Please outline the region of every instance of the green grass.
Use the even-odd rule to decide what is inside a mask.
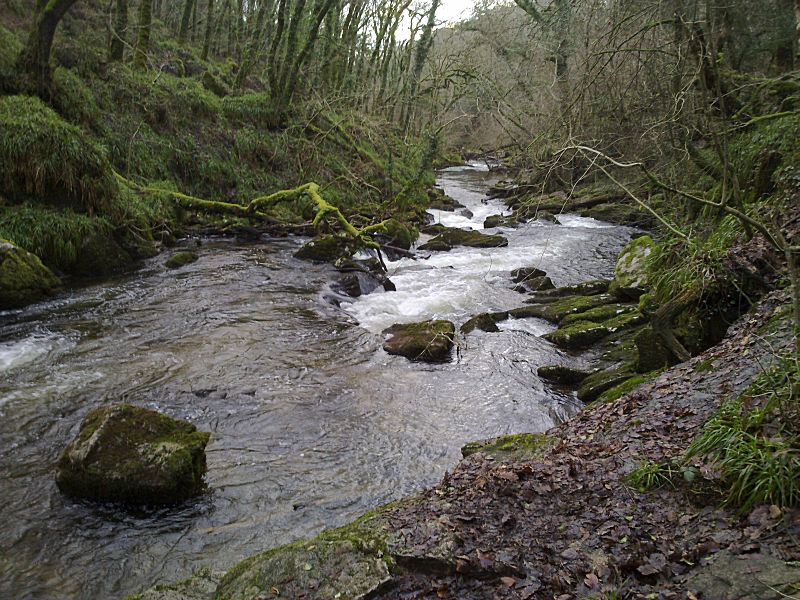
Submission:
[[[674,482],[677,476],[681,475],[681,470],[677,466],[668,463],[660,464],[646,459],[630,473],[625,478],[628,483],[642,493],[668,485],[674,487]]]
[[[99,236],[110,236],[114,228],[111,222],[101,217],[92,217],[66,209],[59,210],[26,204],[0,210],[0,238],[8,239],[23,248],[35,254],[48,266],[67,271],[77,260],[85,239]]]
[[[796,357],[780,359],[777,365],[766,372],[743,394],[725,403],[713,418],[709,420],[685,454],[685,461],[697,457],[703,457],[717,467],[722,474],[727,488],[726,504],[739,507],[744,512],[759,504],[768,503],[784,506],[800,506],[800,434],[798,430],[800,374]]]
[[[13,201],[33,200],[68,206],[78,210],[108,214],[113,212],[119,191],[110,165],[103,151],[79,128],[66,122],[37,98],[22,96],[0,97],[0,184],[5,195]]]

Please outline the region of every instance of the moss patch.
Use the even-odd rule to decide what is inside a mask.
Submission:
[[[21,307],[44,298],[54,292],[60,285],[59,279],[48,269],[41,262],[38,257],[6,240],[0,239],[0,310]]]
[[[501,436],[490,440],[468,443],[461,448],[461,453],[464,458],[479,452],[498,459],[529,459],[543,454],[552,444],[554,440],[546,435],[539,433],[521,433]]]
[[[596,323],[591,321],[577,320],[566,326],[562,325],[558,329],[543,336],[547,340],[561,347],[571,349],[584,349],[616,332],[627,330],[642,324],[646,321],[645,317],[637,312],[627,312],[602,322]]]
[[[442,320],[433,320],[418,323],[404,324],[395,324],[383,332],[391,335],[384,343],[383,348],[389,354],[403,356],[411,360],[427,362],[444,362],[449,360],[451,350],[454,343],[455,327],[450,321]]]
[[[196,252],[186,251],[182,251],[173,255],[164,263],[166,268],[175,269],[197,261],[199,257]]]

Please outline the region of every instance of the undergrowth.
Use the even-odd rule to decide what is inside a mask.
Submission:
[[[718,470],[727,488],[725,503],[747,511],[757,504],[768,503],[783,506],[796,506],[800,504],[800,378],[798,357],[783,357],[777,365],[766,371],[748,390],[723,405],[688,449],[684,457],[686,461],[696,457],[702,457]]]

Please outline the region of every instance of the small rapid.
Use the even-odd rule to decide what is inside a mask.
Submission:
[[[519,306],[524,298],[512,290],[508,270],[523,266],[543,267],[558,285],[610,275],[616,254],[630,235],[628,230],[568,216],[562,226],[533,223],[499,232],[509,238],[508,248],[455,250],[416,260],[405,259],[388,264],[397,292],[371,294],[337,308],[325,302],[334,269],[302,262],[291,256],[305,240],[275,239],[252,245],[220,240],[204,240],[198,261],[174,272],[163,268],[164,256],[146,261],[138,272],[67,292],[50,301],[0,315],[0,499],[5,517],[0,527],[0,597],[20,599],[116,598],[159,582],[180,580],[199,568],[226,569],[245,556],[347,522],[367,510],[436,483],[456,462],[463,443],[508,433],[546,430],[580,408],[574,397],[546,387],[536,376],[537,366],[559,360],[560,352],[539,337],[552,326],[536,319],[503,322],[499,334],[474,333],[461,340],[451,364],[423,365],[383,353],[381,331],[390,324],[438,317],[460,323],[476,313]],[[184,418],[213,433],[208,449],[208,494],[175,508],[138,510],[76,501],[61,495],[54,484],[54,463],[89,409],[122,400]],[[433,211],[444,225],[481,228],[484,217],[503,211],[502,203],[485,198],[492,174],[466,166],[442,172],[439,183],[474,216]]]

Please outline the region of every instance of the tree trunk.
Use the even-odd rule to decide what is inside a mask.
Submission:
[[[181,45],[185,45],[186,41],[192,13],[195,2],[195,0],[185,0],[184,7],[178,37],[178,43]]]
[[[109,61],[114,62],[122,61],[124,55],[125,39],[127,31],[128,21],[128,0],[117,0],[116,5],[115,17],[112,38],[109,50]]]
[[[34,86],[38,95],[44,98],[48,98],[50,94],[51,73],[49,61],[54,35],[57,27],[66,12],[77,0],[37,0],[32,27],[27,42],[18,59],[18,67],[23,77],[28,80],[23,83],[23,87]]]
[[[208,60],[208,59],[213,28],[213,14],[214,0],[207,0],[206,23],[202,53],[202,60]]]
[[[153,0],[141,0],[138,17],[138,26],[139,28],[134,58],[134,66],[143,69],[147,67],[148,54],[149,50],[151,26],[152,24],[152,4]]]

